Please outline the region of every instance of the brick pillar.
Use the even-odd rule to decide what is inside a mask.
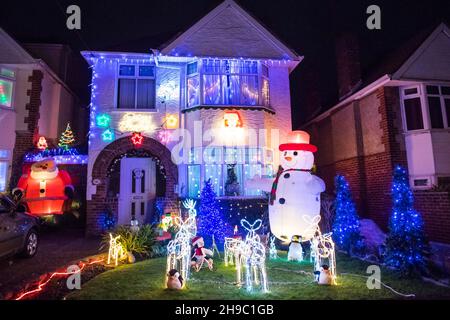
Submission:
[[[39,131],[38,124],[40,116],[41,97],[43,73],[39,70],[33,70],[32,75],[27,79],[31,84],[31,88],[26,92],[29,97],[29,101],[26,105],[25,108],[28,112],[24,119],[27,129],[26,131],[16,131],[16,139],[13,154],[12,170],[10,182],[10,189],[12,190],[17,184],[22,172],[23,156],[29,151],[34,148],[34,135]]]

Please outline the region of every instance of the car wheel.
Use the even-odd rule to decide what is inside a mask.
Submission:
[[[33,257],[37,252],[38,247],[39,237],[36,231],[32,230],[27,234],[27,235],[22,253],[22,256],[29,258]]]

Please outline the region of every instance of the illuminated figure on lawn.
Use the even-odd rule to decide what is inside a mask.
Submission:
[[[280,161],[281,165],[276,176],[275,180],[271,179],[256,177],[249,182],[247,187],[270,192],[269,212],[270,230],[280,240],[288,243],[295,235],[299,242],[311,241],[311,255],[314,260],[315,272],[320,269],[322,260],[330,258],[330,272],[335,278],[334,244],[331,239],[331,234],[322,235],[319,228],[320,216],[320,194],[326,190],[324,181],[311,173],[314,163],[314,157],[313,153],[317,151],[317,147],[309,143],[311,138],[308,133],[303,131],[294,131],[291,136],[289,143],[281,144],[279,148],[281,155]]]

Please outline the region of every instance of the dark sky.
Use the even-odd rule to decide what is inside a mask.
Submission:
[[[422,30],[441,21],[450,21],[450,0],[411,1],[405,0],[277,0],[268,1],[257,0],[236,0],[240,5],[260,21],[282,40],[300,54],[305,56],[305,60],[291,76],[291,87],[294,127],[304,120],[312,107],[308,105],[308,95],[315,89],[318,93],[319,105],[325,107],[336,101],[336,81],[334,47],[334,36],[337,31],[349,31],[358,36],[361,47],[361,61],[363,70],[372,68],[385,55]],[[132,51],[137,44],[144,48],[157,47],[191,25],[221,2],[221,0],[137,0],[115,1],[98,0],[94,1],[58,0],[23,1],[2,1],[0,13],[0,26],[16,39],[23,42],[44,42],[69,44],[75,51],[84,50],[122,48],[129,47]],[[69,4],[78,4],[82,12],[82,31],[71,31],[66,28],[66,17],[65,10]],[[382,11],[382,30],[370,31],[365,26],[367,5],[378,4]]]

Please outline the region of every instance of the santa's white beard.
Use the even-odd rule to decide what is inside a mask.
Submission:
[[[30,173],[31,178],[39,180],[44,180],[53,179],[57,177],[59,172],[57,167],[55,170],[51,172],[47,171],[31,171],[31,175]]]

